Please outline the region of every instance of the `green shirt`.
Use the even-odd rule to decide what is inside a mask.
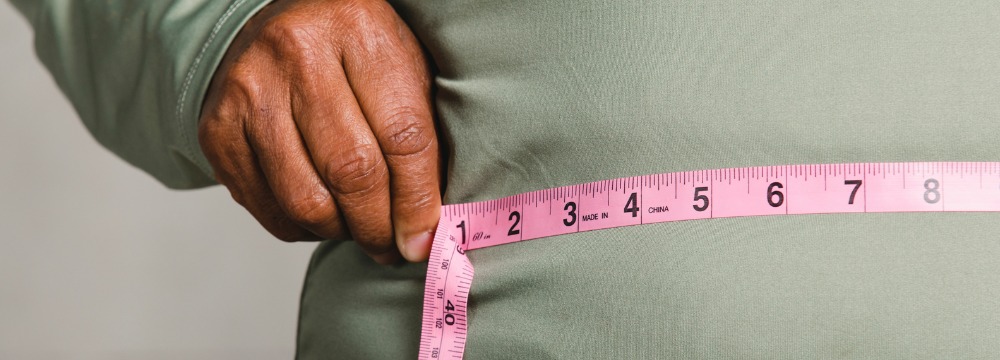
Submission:
[[[393,2],[429,51],[438,69],[436,106],[450,154],[446,204],[490,199],[537,189],[640,174],[759,165],[909,161],[1000,161],[995,140],[1000,130],[1000,47],[996,5],[987,1],[940,2],[914,1],[835,3],[815,1],[698,2],[512,1],[412,1]],[[992,212],[816,215],[735,218],[667,223],[574,234],[469,252],[478,274],[471,293],[467,359],[692,358],[745,357],[787,358],[876,357],[1000,357],[1000,225]],[[173,1],[14,1],[36,27],[39,53],[99,141],[173,188],[209,185],[208,167],[194,140],[198,109],[212,71],[238,28],[264,1]],[[351,242],[321,243],[311,262],[302,297],[298,358],[412,358],[417,355],[424,263],[387,267],[375,265]]]

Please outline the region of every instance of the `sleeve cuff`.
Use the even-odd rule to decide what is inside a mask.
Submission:
[[[182,148],[176,150],[210,179],[214,179],[214,173],[198,142],[197,132],[201,109],[210,81],[232,42],[244,25],[258,12],[273,0],[237,0],[232,2],[222,15],[218,19],[190,64],[180,84],[174,116],[180,135]],[[196,186],[207,184],[191,184]]]

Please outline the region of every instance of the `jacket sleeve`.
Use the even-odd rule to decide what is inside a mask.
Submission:
[[[130,163],[144,170],[170,188],[194,188],[214,184],[212,171],[198,144],[197,125],[202,101],[212,75],[230,43],[244,23],[271,0],[10,0],[34,28],[36,53],[75,108],[87,128],[100,143]]]

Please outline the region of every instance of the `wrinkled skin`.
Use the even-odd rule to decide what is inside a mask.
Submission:
[[[273,236],[285,241],[353,238],[377,263],[396,263],[401,256],[410,261],[424,261],[428,256],[431,239],[440,211],[440,160],[430,98],[431,77],[427,61],[415,36],[387,2],[371,0],[279,0],[266,7],[245,26],[227,52],[209,90],[199,124],[199,144],[215,170],[215,177]]]

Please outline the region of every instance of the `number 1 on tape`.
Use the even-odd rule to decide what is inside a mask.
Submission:
[[[685,220],[770,215],[850,213],[971,211],[1000,211],[1000,162],[916,162],[791,165],[691,171],[622,178],[524,193],[495,200],[444,206],[432,246],[426,279],[419,359],[462,359],[468,328],[466,311],[474,270],[465,251],[562,234],[626,226]]]

